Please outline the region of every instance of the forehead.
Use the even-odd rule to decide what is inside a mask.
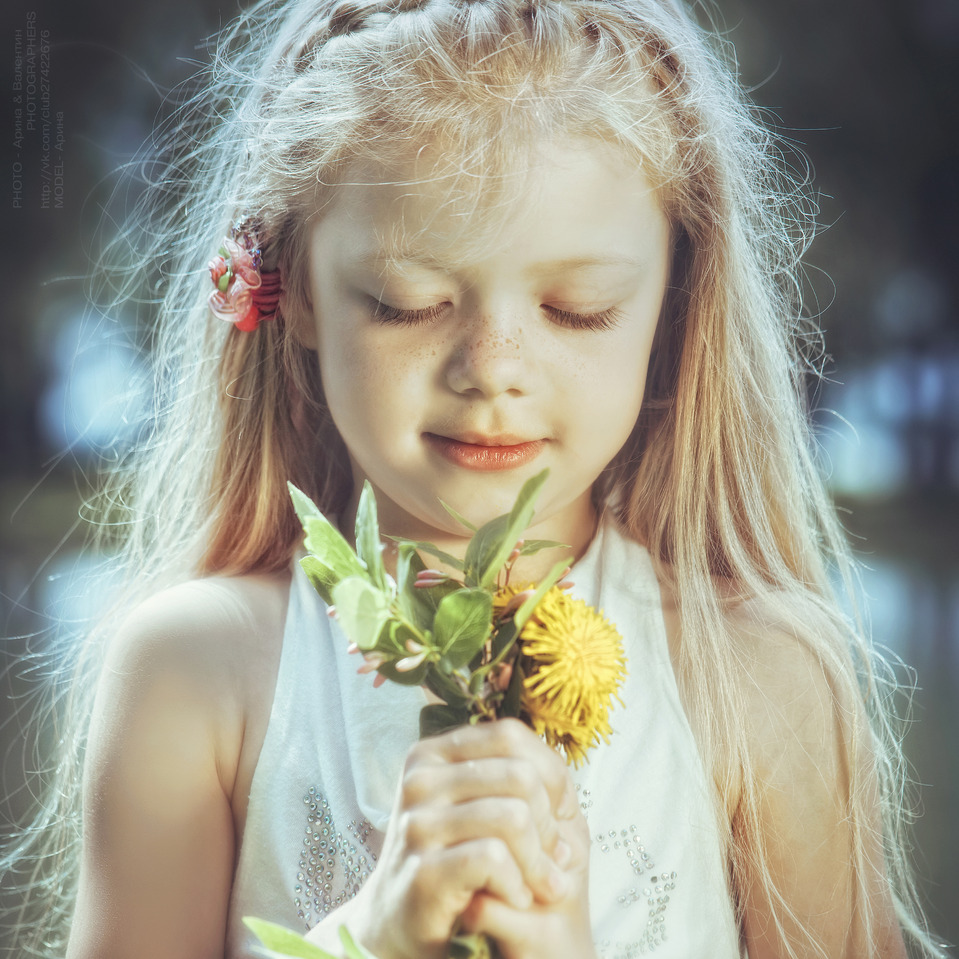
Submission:
[[[504,248],[533,249],[554,261],[643,259],[668,238],[669,228],[658,193],[641,167],[621,150],[601,142],[583,138],[542,144],[510,158],[510,162],[472,169],[438,148],[425,149],[406,161],[381,164],[370,161],[353,163],[334,189],[332,200],[317,228],[317,236],[333,242],[337,254],[358,262],[388,266],[412,261],[454,269],[493,257]]]

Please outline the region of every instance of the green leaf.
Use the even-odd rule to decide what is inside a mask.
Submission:
[[[368,572],[372,583],[382,589],[387,589],[387,577],[382,558],[383,545],[380,539],[375,498],[371,485],[367,479],[364,484],[360,497],[355,522],[355,534],[358,556]]]
[[[510,513],[492,520],[477,531],[467,549],[465,561],[465,575],[467,585],[488,588],[492,585],[516,544],[533,519],[535,501],[548,477],[549,470],[543,470],[524,484]]]
[[[417,574],[426,567],[421,558],[412,545],[405,543],[397,543],[396,577],[397,589],[400,598],[405,592],[412,591]]]
[[[569,558],[559,561],[553,566],[549,573],[538,585],[534,593],[524,601],[515,614],[514,621],[518,630],[522,629],[547,591],[560,580],[569,566]]]
[[[431,665],[427,660],[412,670],[406,671],[396,670],[395,663],[389,662],[384,663],[377,671],[387,679],[400,685],[413,686],[423,685]]]
[[[466,528],[474,532],[477,530],[476,525],[471,522],[459,513],[451,506],[441,499],[440,502],[444,509],[459,523]]]
[[[389,623],[389,629],[382,635],[377,649],[385,654],[386,662],[377,670],[389,679],[402,685],[422,685],[426,680],[433,664],[428,655],[419,666],[412,670],[400,671],[396,666],[400,661],[417,654],[410,651],[406,645],[408,640],[413,640],[429,650],[434,650],[433,638],[429,631],[417,635],[408,624],[397,619],[392,619]],[[383,642],[386,635],[388,642]]]
[[[518,717],[521,711],[524,674],[520,664],[520,657],[517,656],[514,661],[511,678],[499,710],[500,717]]]
[[[332,588],[339,580],[335,573],[327,566],[310,554],[300,559],[300,565],[316,591],[329,606],[333,606]]]
[[[455,669],[470,662],[483,645],[490,633],[492,613],[492,598],[486,590],[461,588],[444,597],[439,603],[433,625],[434,641],[447,663]]]
[[[243,922],[263,944],[266,948],[283,956],[296,957],[296,959],[337,959],[339,958],[308,942],[300,935],[282,926],[253,917],[243,917]]]
[[[366,575],[366,570],[345,538],[306,495],[292,484],[288,484],[293,504],[306,534],[304,545],[307,551],[316,558],[318,564],[313,564],[315,575],[329,588],[338,581],[354,575]],[[326,567],[326,572],[320,573],[320,566]]]
[[[419,720],[421,739],[440,734],[448,730],[464,725],[468,722],[470,714],[468,708],[452,706],[444,704],[430,704],[421,709]]]
[[[407,648],[407,642],[411,640],[422,644],[422,639],[431,640],[432,638],[429,632],[418,634],[405,622],[396,618],[391,618],[387,630],[380,635],[379,650],[387,655],[402,658],[412,655]],[[423,645],[431,646],[431,642]]]
[[[546,540],[529,540],[524,543],[520,550],[520,556],[526,556],[531,555],[545,549],[555,548],[570,549],[569,544]]]
[[[427,568],[412,543],[405,542],[400,545],[397,563],[397,577],[398,589],[397,602],[401,613],[423,631],[433,631],[433,621],[442,598],[462,587],[453,580],[425,589],[414,587],[417,573]]]
[[[509,524],[509,515],[501,515],[483,525],[474,535],[468,545],[465,556],[464,580],[467,586],[474,587],[490,586],[515,545],[515,538],[506,549]],[[501,557],[500,562],[495,561]]]
[[[459,708],[466,708],[469,702],[468,694],[457,683],[451,675],[447,675],[439,668],[433,667],[428,672],[423,684],[447,705]]]
[[[493,637],[492,648],[492,659],[500,659],[513,644],[518,636],[519,630],[516,625],[514,619],[510,618],[500,624]]]
[[[355,575],[367,576],[367,571],[348,542],[336,528],[325,518],[311,518],[305,520],[304,527],[306,534],[304,545],[307,551],[330,569],[337,579],[343,579]]]
[[[365,652],[375,648],[383,628],[390,616],[388,595],[375,587],[364,577],[352,576],[339,582],[332,588],[332,597],[337,613],[337,618],[348,638]]]
[[[400,537],[387,536],[400,546],[407,545],[415,549],[433,556],[452,568],[462,572],[464,569],[464,561],[440,549],[430,542],[416,541],[410,540]]]
[[[296,513],[302,524],[305,525],[307,519],[315,518],[320,519],[324,518],[323,514],[308,496],[300,490],[293,483],[288,482],[287,485],[294,507]]]

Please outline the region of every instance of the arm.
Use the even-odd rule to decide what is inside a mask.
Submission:
[[[211,959],[222,956],[234,857],[234,827],[230,795],[244,723],[225,645],[236,633],[206,584],[188,584],[156,597],[137,609],[113,642],[97,692],[85,765],[83,850],[78,898],[68,951],[69,959]]]
[[[882,959],[905,959],[906,954],[884,871],[878,812],[878,789],[868,745],[854,740],[849,733],[854,724],[866,729],[862,704],[835,682],[801,640],[753,618],[737,620],[737,630],[743,642],[748,733],[759,791],[754,809],[760,829],[762,851],[747,847],[745,888],[740,889],[745,935],[751,959],[781,959],[789,954],[784,942],[791,942],[799,956],[811,955],[802,931],[810,932],[830,959],[876,956]],[[782,930],[778,929],[758,871],[763,860],[791,915],[780,910]],[[734,840],[744,843],[744,804],[733,819]],[[860,790],[859,835],[849,808],[852,789]],[[858,852],[862,866],[858,877],[854,862]],[[872,930],[866,928],[865,915],[872,916]]]

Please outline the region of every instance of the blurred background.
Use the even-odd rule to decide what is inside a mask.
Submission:
[[[950,941],[959,942],[959,532],[959,21],[959,0],[719,0],[719,26],[738,51],[743,80],[782,137],[809,159],[824,228],[808,254],[809,304],[826,331],[828,378],[815,396],[816,424],[832,489],[861,559],[875,639],[915,668],[919,686],[906,748],[920,789],[915,856],[933,926]],[[226,0],[166,0],[165,4],[6,0],[0,18],[3,126],[0,130],[0,205],[4,302],[0,323],[0,636],[4,636],[0,742],[5,808],[0,830],[27,805],[22,770],[32,768],[34,741],[10,705],[30,690],[23,654],[44,645],[44,630],[53,619],[81,620],[96,598],[70,587],[88,531],[80,510],[100,467],[128,442],[135,425],[144,360],[130,345],[131,316],[112,316],[107,323],[83,321],[93,241],[117,185],[116,171],[130,160],[168,109],[168,94],[206,59],[202,42],[238,9]],[[136,185],[127,183],[125,203],[135,199]],[[28,42],[35,44],[36,61],[26,58]]]

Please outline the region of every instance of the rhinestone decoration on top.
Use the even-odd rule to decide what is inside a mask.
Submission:
[[[308,931],[327,914],[357,894],[375,866],[376,856],[366,845],[373,827],[366,819],[349,822],[346,835],[334,823],[327,800],[319,790],[311,786],[303,801],[307,811],[307,823],[296,876],[294,903],[299,917]]]
[[[630,959],[651,953],[667,939],[666,914],[671,894],[676,888],[677,872],[659,868],[634,825],[618,830],[612,829],[594,836],[594,843],[601,853],[626,862],[635,882],[618,895],[618,903],[623,907],[647,909],[646,922],[639,939],[629,942],[605,940],[596,944],[598,952],[606,959]],[[581,790],[577,785],[577,792],[581,792],[580,805],[586,815],[593,804],[589,790]]]

